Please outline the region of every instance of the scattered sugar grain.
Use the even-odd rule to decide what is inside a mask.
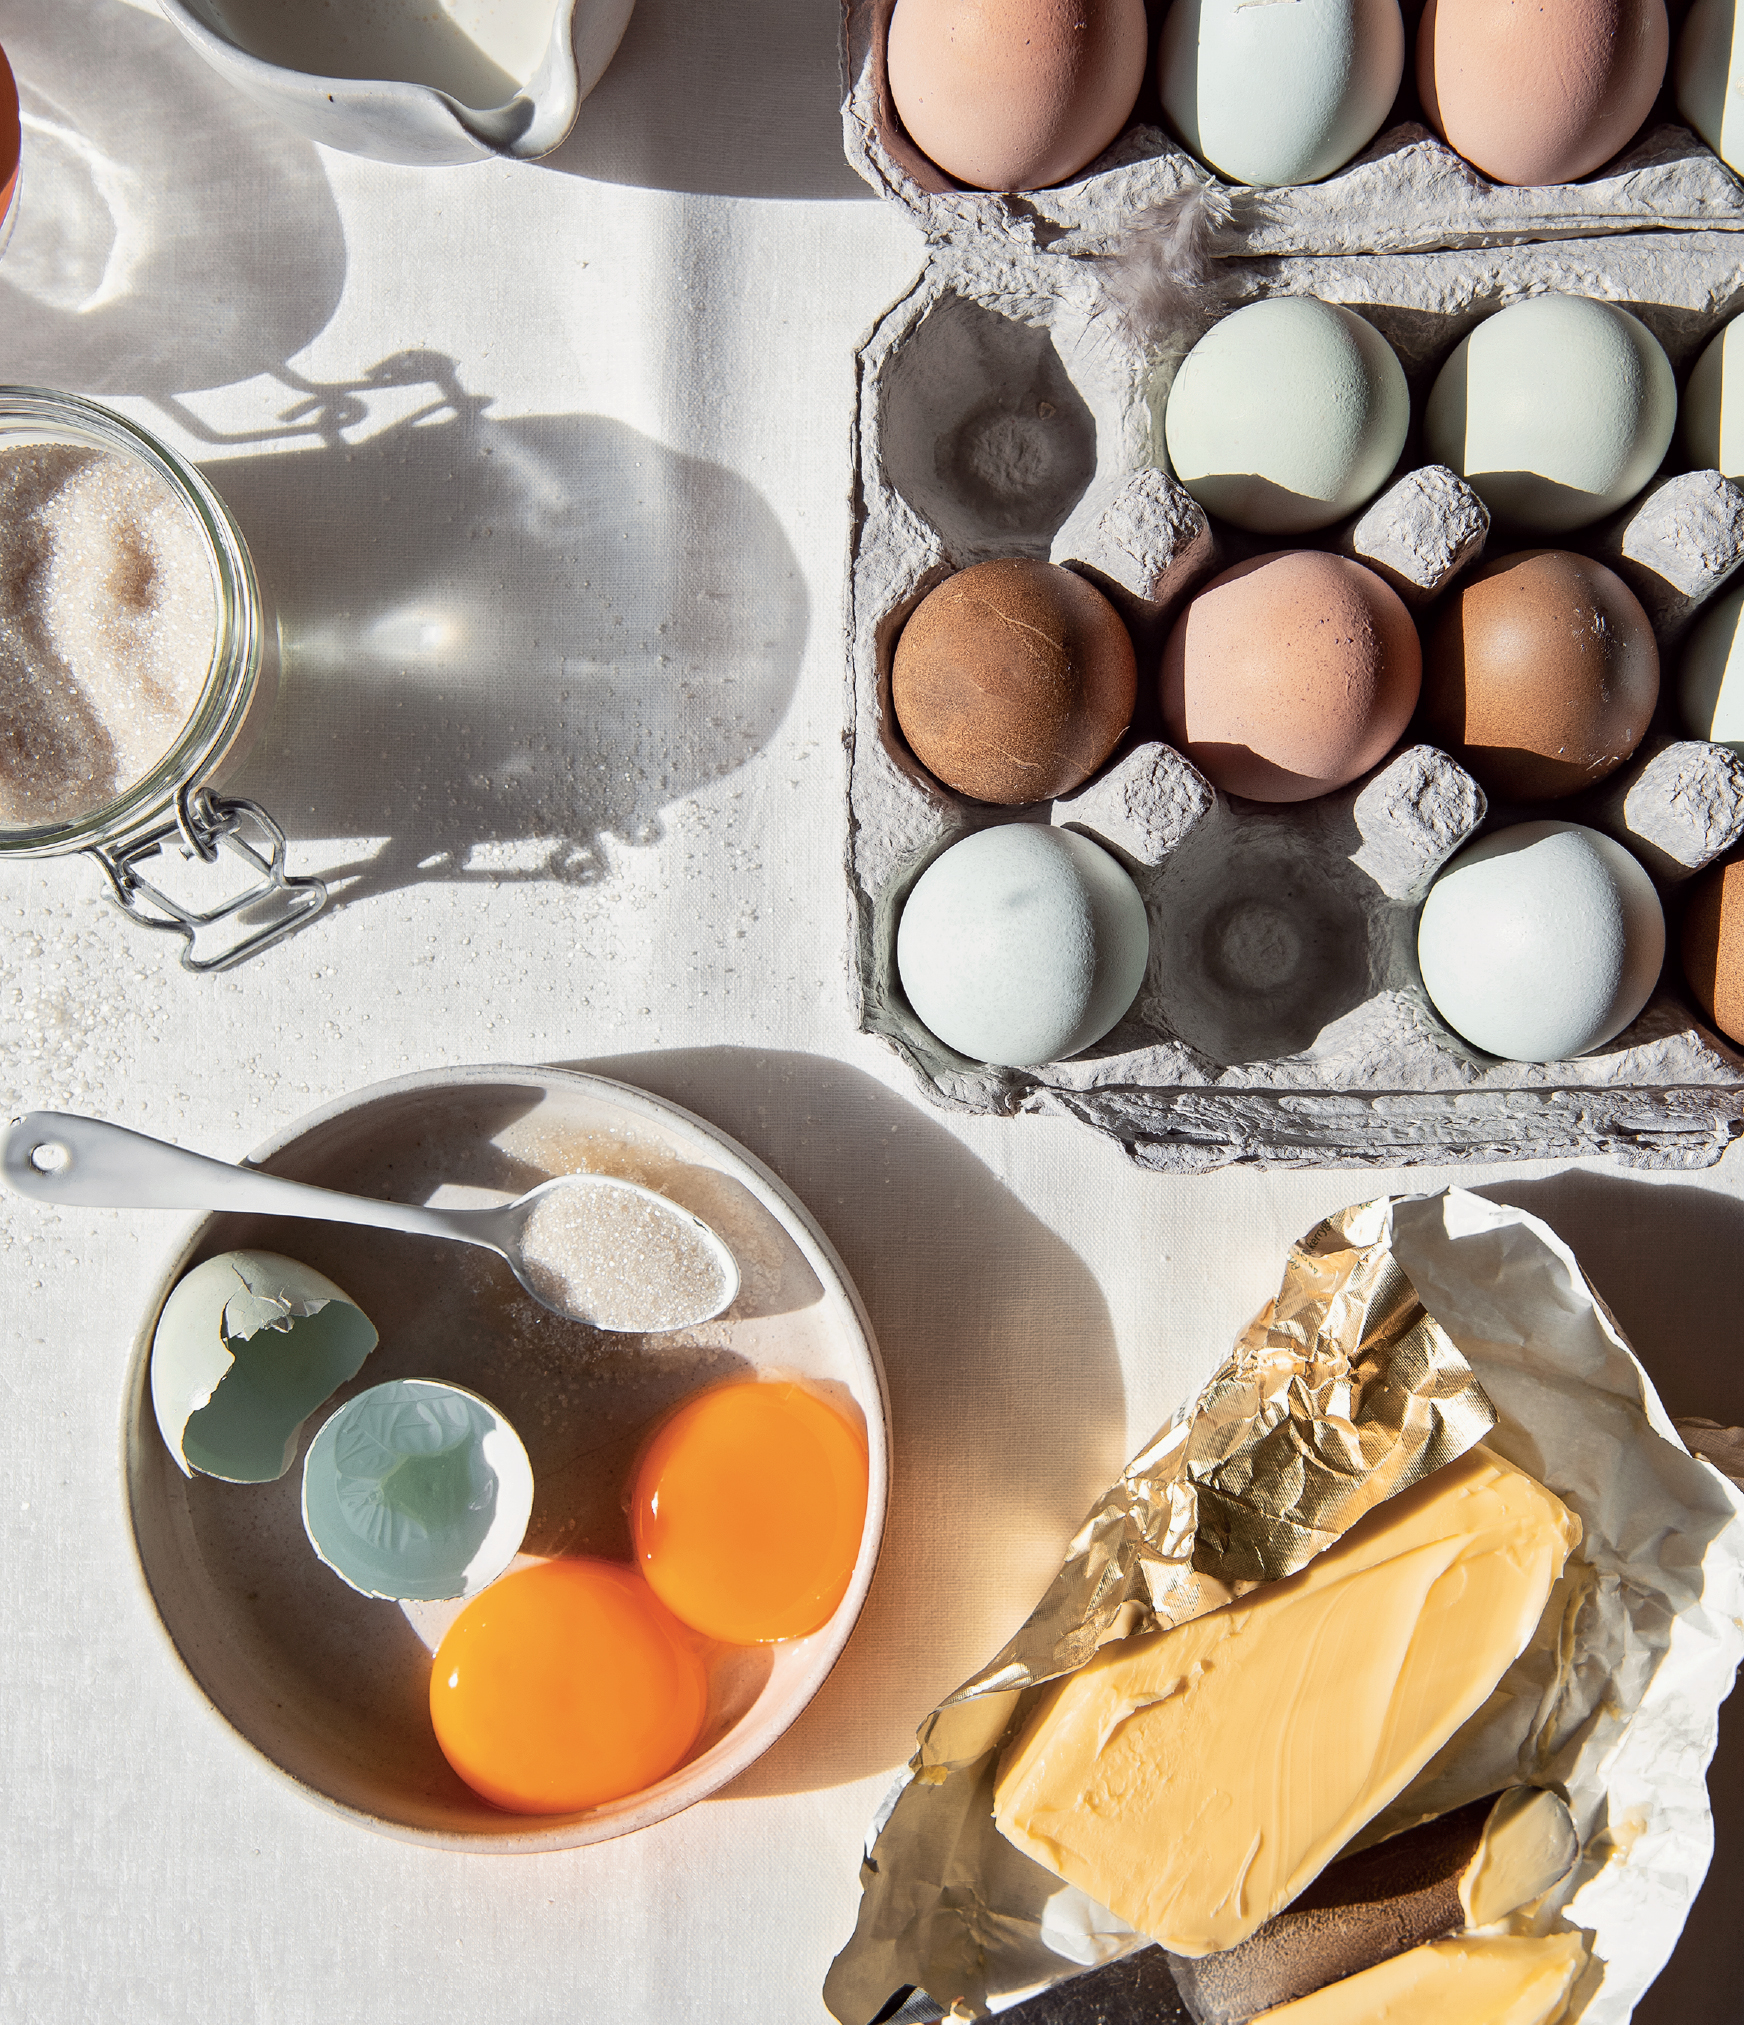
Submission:
[[[170,747],[198,703],[210,667],[216,631],[216,601],[211,569],[198,528],[186,507],[154,472],[116,453],[58,444],[0,448],[0,824],[24,828],[73,821],[135,786]]]
[[[645,1332],[679,1327],[720,1307],[727,1286],[711,1243],[684,1212],[624,1189],[556,1189],[536,1202],[523,1231],[521,1258],[538,1295],[568,1314],[608,1329]]]

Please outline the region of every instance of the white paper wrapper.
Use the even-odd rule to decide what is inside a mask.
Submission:
[[[1458,1190],[1375,1205],[1396,1261],[1477,1377],[1499,1417],[1486,1442],[1539,1478],[1581,1516],[1585,1536],[1534,1640],[1484,1706],[1360,1839],[1367,1843],[1513,1782],[1555,1785],[1565,1793],[1582,1839],[1582,1859],[1558,1891],[1513,1924],[1521,1931],[1583,1930],[1593,1957],[1568,2016],[1590,2025],[1622,2025],[1673,1949],[1712,1853],[1712,1828],[1703,1776],[1715,1745],[1718,1712],[1744,1651],[1744,1493],[1683,1445],[1645,1373],[1564,1244],[1538,1219]],[[986,1832],[927,1832],[934,1800],[924,1778],[906,1791],[897,1833],[885,1836],[894,1794],[875,1825],[863,1878],[871,1911],[831,1972],[830,1998],[854,1988],[856,1999],[902,1964],[911,1920],[916,1962],[930,1954],[936,1996],[963,2018],[1009,2009],[1052,1983],[1145,1944],[1120,1920]],[[895,1977],[850,2025],[864,2025],[884,1996],[925,1977],[913,1968]],[[977,1769],[990,1794],[995,1760]],[[975,1705],[959,1703],[950,1716],[961,1724]]]
[[[1704,1775],[1715,1746],[1718,1713],[1744,1652],[1744,1497],[1716,1468],[1686,1451],[1647,1376],[1563,1241],[1525,1212],[1453,1190],[1393,1204],[1393,1251],[1427,1306],[1468,1359],[1499,1414],[1489,1443],[1552,1488],[1584,1521],[1580,1560],[1592,1573],[1548,1707],[1509,1708],[1510,1678],[1384,1819],[1397,1827],[1519,1775],[1563,1788],[1584,1841],[1581,1863],[1531,1927],[1571,1926],[1589,1931],[1594,1962],[1571,2014],[1589,2025],[1622,2025],[1673,1950],[1712,1854],[1713,1833]]]

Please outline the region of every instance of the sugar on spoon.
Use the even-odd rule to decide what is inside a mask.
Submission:
[[[200,1209],[299,1217],[457,1240],[490,1249],[506,1261],[525,1290],[552,1312],[611,1332],[658,1333],[692,1326],[722,1313],[738,1294],[739,1268],[725,1243],[707,1224],[656,1191],[610,1176],[582,1173],[550,1179],[514,1200],[492,1208],[455,1210],[390,1203],[328,1190],[188,1152],[114,1124],[57,1112],[33,1112],[11,1122],[0,1145],[0,1173],[20,1194],[56,1205]]]

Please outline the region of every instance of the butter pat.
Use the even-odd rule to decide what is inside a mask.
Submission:
[[[1180,1994],[1195,2025],[1244,2025],[1256,2016],[1434,1940],[1500,1920],[1542,1896],[1568,1874],[1579,1857],[1579,1838],[1564,1801],[1550,1789],[1516,1788],[1443,1815],[1329,1865],[1301,1896],[1235,1947],[1193,1958],[1164,1951]]]
[[[1569,1933],[1536,1938],[1460,1937],[1427,1944],[1260,2016],[1254,2025],[1427,2025],[1551,2025],[1563,2016],[1571,1991],[1588,1957],[1580,1935]]]
[[[1557,1794],[1545,1789],[1516,1788],[1502,1796],[1492,1811],[1472,1863],[1459,1881],[1458,1890],[1466,1925],[1479,1928],[1499,1921],[1543,1894],[1571,1870],[1579,1854],[1579,1838],[1566,1806]]]
[[[1236,1945],[1297,1896],[1482,1704],[1533,1633],[1552,1588],[1580,1537],[1579,1520],[1530,1476],[1480,1447],[1372,1511],[1298,1574],[1174,1629],[1114,1643],[1047,1693],[999,1770],[995,1823],[1014,1845],[1179,1955],[1198,1956]]]

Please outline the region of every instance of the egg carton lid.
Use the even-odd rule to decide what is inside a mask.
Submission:
[[[1710,228],[1744,232],[1744,185],[1692,131],[1677,123],[1656,123],[1599,174],[1573,184],[1519,188],[1492,183],[1420,123],[1389,127],[1356,159],[1318,184],[1266,190],[1226,184],[1155,125],[1135,124],[1069,184],[1008,196],[960,187],[917,150],[894,111],[885,70],[885,43],[896,0],[843,0],[844,145],[849,162],[877,193],[905,209],[932,242],[1006,242],[1013,246],[1068,255],[1097,252],[1142,224],[1146,213],[1191,188],[1208,192],[1222,221],[1215,251],[1232,258],[1311,254],[1401,253],[1630,232]]]

